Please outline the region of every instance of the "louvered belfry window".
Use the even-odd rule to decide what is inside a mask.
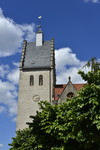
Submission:
[[[39,75],[39,84],[40,86],[43,85],[43,76],[41,75]]]

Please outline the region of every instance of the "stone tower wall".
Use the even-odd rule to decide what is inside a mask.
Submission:
[[[17,126],[17,130],[19,129],[23,129],[27,127],[26,122],[30,122],[31,121],[29,117],[31,115],[35,115],[37,110],[39,110],[39,107],[38,102],[41,101],[46,101],[51,102],[52,93],[51,90],[51,79],[52,74],[50,70],[42,70],[26,71],[22,71],[21,69],[20,73],[20,77],[19,90],[19,94],[18,109]],[[32,86],[30,86],[30,75],[33,75],[34,77],[34,85]],[[40,86],[39,83],[39,75],[43,75],[43,85]]]

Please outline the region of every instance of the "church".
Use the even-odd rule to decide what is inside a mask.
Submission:
[[[66,98],[70,98],[76,95],[79,90],[85,85],[83,84],[73,84],[71,81],[71,77],[69,77],[68,82],[68,83],[57,85],[56,82],[56,78],[55,59],[55,54],[54,39],[48,40],[49,41],[44,41],[44,36],[40,25],[36,33],[36,41],[34,42],[28,42],[24,40],[22,49],[22,53],[20,63],[20,68],[19,66],[20,71],[19,86],[18,108],[17,123],[17,130],[19,129],[23,129],[27,127],[26,122],[30,122],[31,121],[29,117],[29,116],[34,115],[35,115],[39,108],[38,102],[41,101],[47,101],[51,103],[52,104],[58,104],[63,102],[66,101]]]

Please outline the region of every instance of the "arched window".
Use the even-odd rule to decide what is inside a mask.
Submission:
[[[40,86],[43,85],[43,76],[41,75],[39,75],[39,84]]]
[[[34,84],[34,76],[32,74],[30,77],[30,86],[33,86]]]
[[[74,93],[70,92],[67,94],[67,98],[71,98],[74,97]]]

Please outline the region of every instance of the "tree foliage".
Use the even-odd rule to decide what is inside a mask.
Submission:
[[[36,145],[35,139],[34,135],[31,134],[31,129],[30,128],[26,128],[28,129],[18,130],[16,133],[16,137],[12,138],[13,140],[14,141],[10,144],[9,145],[13,147],[9,149],[12,150],[33,150],[33,147],[37,146]]]
[[[100,70],[95,71],[97,72],[91,71],[86,74],[80,70],[79,73],[82,77],[87,83],[79,92],[76,97],[74,97],[71,99],[61,104],[57,105],[51,105],[51,104],[47,102],[43,102],[39,103],[41,111],[37,112],[37,116],[31,116],[32,122],[28,124],[30,129],[26,129],[21,131],[17,131],[17,134],[15,138],[13,138],[13,141],[11,145],[13,147],[9,150],[36,150],[34,149],[43,150],[75,150],[73,149],[80,150],[100,150]]]
[[[91,71],[97,72],[96,71],[100,70],[100,64],[95,57],[91,58],[83,67],[91,67]]]

